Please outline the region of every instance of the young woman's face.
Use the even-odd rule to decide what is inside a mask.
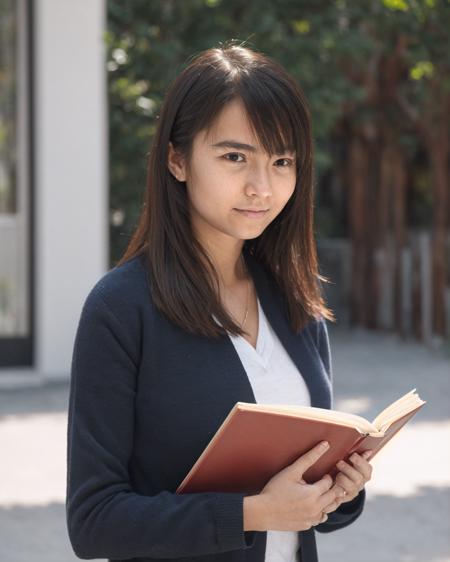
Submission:
[[[203,131],[196,135],[194,140],[190,166],[182,169],[180,179],[186,181],[193,230],[202,238],[213,236],[220,243],[224,236],[240,240],[252,239],[259,236],[282,210],[294,192],[296,181],[295,154],[291,152],[270,156],[261,149],[252,133],[246,117],[246,113],[241,101],[233,101],[228,104],[219,115],[207,138]]]

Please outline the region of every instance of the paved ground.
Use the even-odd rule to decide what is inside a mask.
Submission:
[[[416,344],[400,342],[395,336],[374,334],[363,331],[346,332],[334,327],[330,331],[335,385],[335,408],[359,414],[371,420],[394,399],[415,387],[428,404],[373,461],[373,480],[367,485],[368,499],[364,513],[354,524],[338,532],[317,536],[321,562],[450,562],[450,360],[447,352],[430,350]],[[71,550],[66,532],[64,507],[68,384],[54,384],[47,387],[0,391],[0,449],[3,453],[0,468],[0,562],[67,562],[76,560]]]

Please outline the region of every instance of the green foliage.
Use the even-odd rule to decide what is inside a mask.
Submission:
[[[135,0],[128,2],[108,0],[108,28],[104,38],[107,49],[107,66],[109,78],[110,125],[111,233],[111,262],[117,260],[126,246],[140,211],[145,183],[146,161],[160,106],[168,87],[175,77],[196,53],[231,39],[237,39],[281,62],[296,78],[304,90],[311,108],[315,146],[318,208],[318,234],[343,234],[342,218],[328,209],[321,209],[321,179],[340,163],[332,149],[330,137],[351,109],[352,119],[370,121],[378,117],[368,103],[365,83],[349,78],[362,74],[374,57],[392,52],[401,34],[408,37],[407,66],[403,88],[410,102],[420,104],[426,95],[430,80],[437,76],[448,83],[450,17],[448,0],[368,0],[364,2],[345,0],[250,0],[244,3],[240,0]],[[399,132],[412,147],[420,143],[405,120],[398,119]]]

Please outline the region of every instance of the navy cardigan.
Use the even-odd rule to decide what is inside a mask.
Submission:
[[[85,300],[77,329],[72,358],[68,424],[66,516],[70,541],[77,556],[83,559],[103,558],[139,562],[166,559],[201,562],[263,562],[267,532],[243,531],[243,493],[201,493],[176,495],[175,490],[237,401],[256,402],[248,377],[229,337],[225,335],[218,340],[190,334],[168,320],[153,304],[145,258],[142,254],[107,272],[93,287]],[[271,275],[247,250],[243,252],[266,316],[304,378],[310,392],[313,407],[332,408],[332,376],[328,335],[325,320],[311,321],[299,334],[295,334],[288,323],[283,298]],[[347,526],[361,514],[365,498],[364,489],[353,501],[342,504],[324,523],[299,533],[301,544],[297,558],[303,562],[317,562],[315,531],[328,532]]]

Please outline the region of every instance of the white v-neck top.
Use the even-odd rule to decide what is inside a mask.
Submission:
[[[258,300],[258,332],[256,350],[244,337],[228,334],[240,358],[251,384],[257,403],[293,404],[303,406],[311,406],[310,395],[306,384],[301,374],[286,351],[267,319]],[[299,545],[298,532],[288,531],[268,530],[267,535],[265,562],[296,562],[296,555]]]

